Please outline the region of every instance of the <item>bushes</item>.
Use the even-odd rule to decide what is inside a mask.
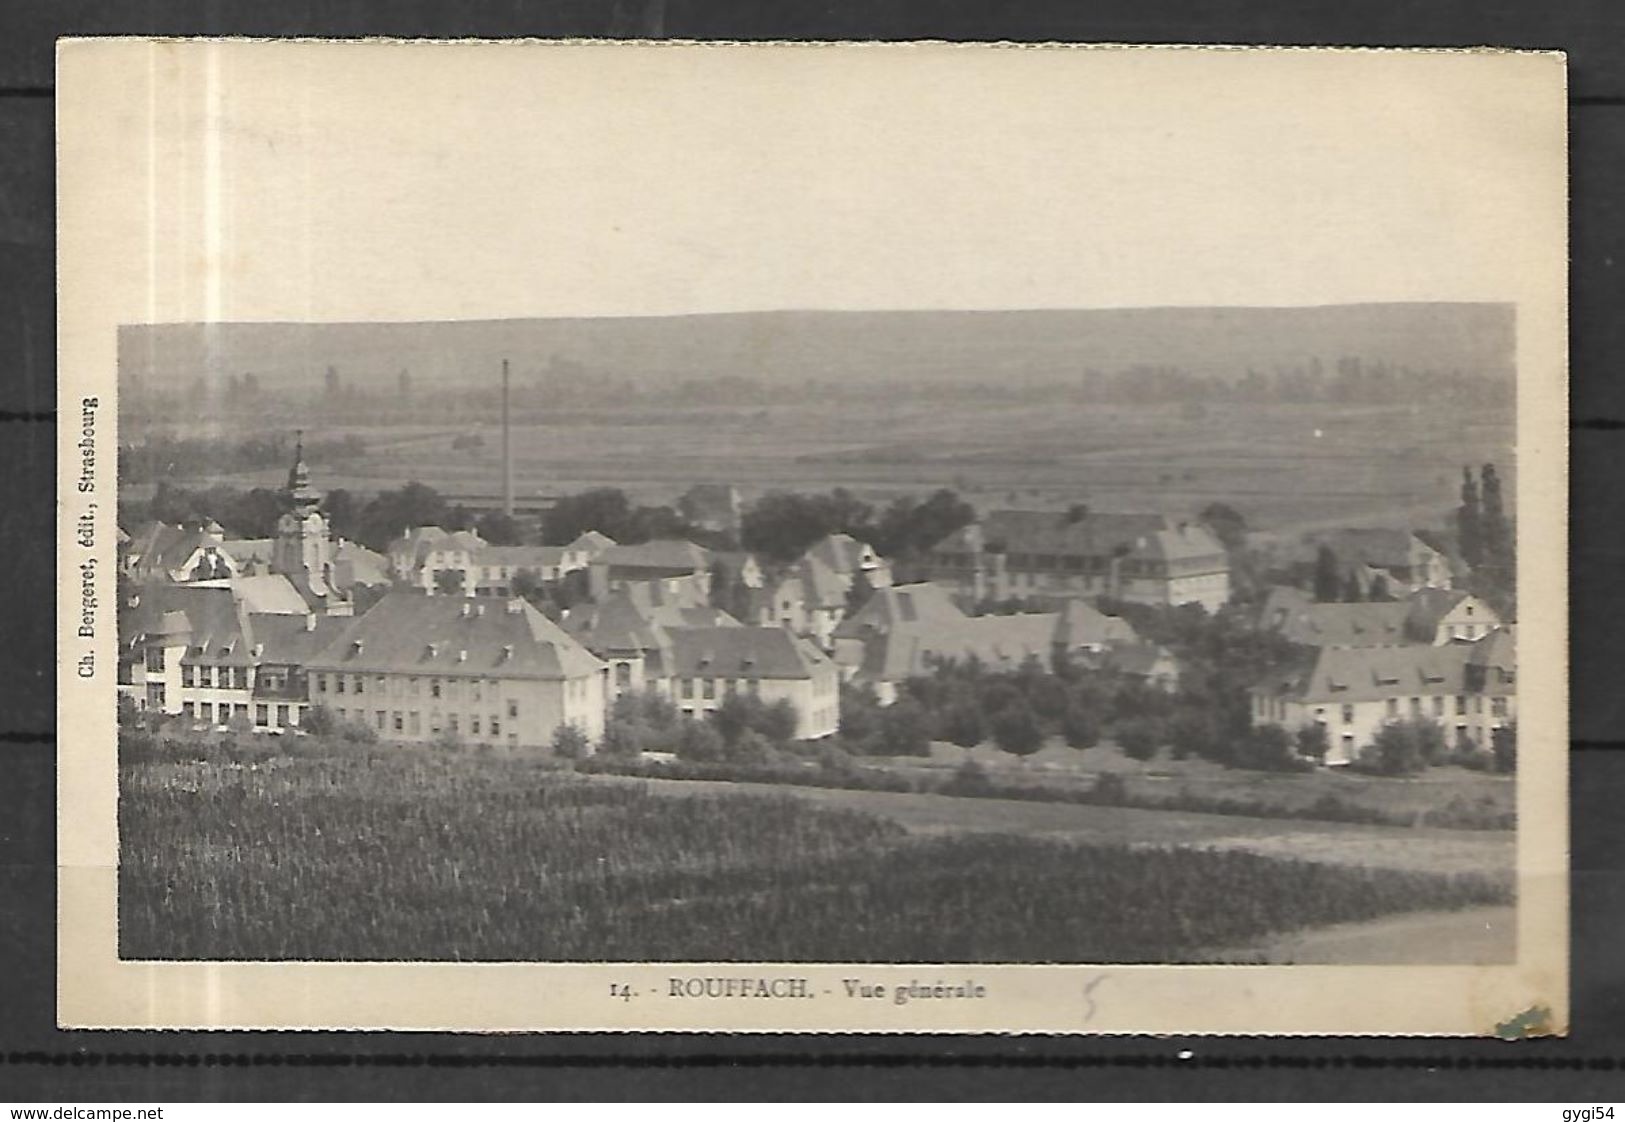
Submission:
[[[551,741],[551,751],[561,759],[578,760],[585,758],[590,752],[590,745],[584,732],[577,725],[565,723],[558,726]]]
[[[1253,727],[1237,741],[1235,760],[1238,766],[1264,771],[1308,771],[1315,767],[1314,762],[1296,753],[1293,741],[1279,725],[1266,724]]]
[[[1074,699],[1063,713],[1061,720],[1061,735],[1069,747],[1081,750],[1096,746],[1100,742],[1101,730],[1099,722],[1093,711]]]
[[[787,699],[765,704],[759,697],[743,693],[734,693],[725,698],[710,718],[726,746],[732,748],[746,731],[752,731],[772,746],[782,746],[794,737],[798,718],[794,708]]]
[[[1317,722],[1302,724],[1295,734],[1296,749],[1299,755],[1313,761],[1318,764],[1324,762],[1330,746],[1329,735],[1325,726]]]
[[[1371,743],[1360,752],[1357,763],[1360,769],[1383,775],[1393,776],[1418,774],[1429,766],[1442,762],[1446,754],[1443,731],[1437,723],[1423,719],[1392,722],[1383,726]]]
[[[994,743],[1003,751],[1018,757],[1025,757],[1036,752],[1042,745],[1045,735],[1035,712],[1024,699],[1018,697],[992,715],[990,726]]]
[[[1491,749],[1496,770],[1505,773],[1511,773],[1516,770],[1517,752],[1517,727],[1515,722],[1504,727],[1493,730],[1491,740]]]
[[[964,748],[973,748],[984,742],[988,736],[987,725],[980,707],[975,701],[956,703],[944,713],[940,722],[939,735],[951,743]]]
[[[1130,758],[1144,762],[1153,759],[1161,746],[1162,730],[1158,723],[1144,717],[1135,717],[1118,721],[1113,725],[1112,734],[1120,748]]]

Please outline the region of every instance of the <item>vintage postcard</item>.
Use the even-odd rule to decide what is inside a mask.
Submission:
[[[1523,1035],[1567,1032],[1565,60],[1541,52],[953,45],[83,39],[60,44],[60,1024],[72,1027]]]

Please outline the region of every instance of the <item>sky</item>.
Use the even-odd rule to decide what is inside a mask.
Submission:
[[[1281,305],[1400,300],[1521,300],[1550,279],[1550,250],[1564,239],[1561,208],[1532,208],[1562,169],[1549,57],[1456,53],[1025,49],[1012,47],[251,43],[70,44],[62,53],[64,198],[91,218],[71,233],[98,259],[100,312],[122,321],[443,319],[657,314],[783,308],[1019,308],[1226,304]],[[80,186],[69,173],[76,161],[97,168]]]

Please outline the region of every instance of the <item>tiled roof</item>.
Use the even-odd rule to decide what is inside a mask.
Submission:
[[[176,615],[184,617],[189,634],[186,660],[222,665],[250,665],[253,661],[251,650],[255,639],[248,615],[231,588],[223,586],[204,586],[154,581],[140,587],[136,606],[121,613],[118,628],[121,647],[135,646],[150,634],[173,633]]]
[[[1062,511],[994,510],[981,522],[955,531],[933,548],[941,552],[977,552],[985,550],[1009,553],[1097,557],[1134,554],[1171,559],[1224,554],[1222,547],[1208,530],[1192,522],[1179,529],[1164,513],[1088,512],[1078,516]]]
[[[411,527],[389,545],[389,553],[392,558],[404,555],[410,556],[413,566],[421,566],[430,552],[459,550],[471,552],[484,548],[485,544],[476,532],[469,530],[449,532],[438,526]]]
[[[257,574],[250,576],[234,578],[231,583],[232,588],[243,602],[246,610],[254,614],[296,615],[302,619],[308,609],[306,601],[294,584],[283,574]]]
[[[1412,546],[1422,544],[1410,530],[1390,528],[1347,528],[1313,536],[1315,544],[1327,544],[1343,565],[1363,564],[1371,567],[1388,569],[1407,568],[1412,565]]]
[[[1059,616],[1055,612],[1000,616],[983,616],[954,621],[917,623],[898,626],[868,642],[861,674],[872,681],[899,681],[908,677],[931,674],[938,663],[949,660],[964,662],[974,658],[991,670],[1016,669],[1031,656],[1048,663]]]
[[[1289,612],[1284,620],[1270,625],[1289,641],[1312,647],[1381,647],[1407,643],[1406,622],[1410,609],[1405,602],[1375,602],[1311,603]]]
[[[613,539],[596,530],[588,530],[577,536],[566,548],[575,551],[587,551],[595,553],[602,551],[617,544]]]
[[[868,546],[849,535],[844,533],[829,534],[813,543],[804,554],[804,558],[817,560],[834,572],[843,575],[851,574],[861,567],[863,556]]]
[[[1185,522],[1168,529],[1154,531],[1137,538],[1130,552],[1130,556],[1171,561],[1202,559],[1223,559],[1226,554],[1223,546],[1207,528],[1197,523]]]
[[[1443,646],[1416,645],[1376,648],[1326,648],[1319,651],[1308,673],[1288,674],[1278,682],[1266,683],[1264,689],[1312,703],[1353,702],[1412,696],[1468,693],[1467,668],[1471,644],[1455,644]]]
[[[356,542],[340,540],[336,545],[334,553],[335,583],[344,589],[354,585],[379,586],[391,584],[388,559]]]
[[[1258,611],[1257,622],[1259,627],[1272,630],[1280,626],[1290,614],[1316,603],[1314,598],[1302,589],[1287,585],[1276,585],[1271,587]]]
[[[485,544],[473,552],[473,563],[483,565],[500,565],[539,569],[556,566],[562,563],[565,547],[526,545],[493,545]]]
[[[809,642],[779,627],[710,627],[706,628],[670,628],[667,633],[671,644],[671,674],[682,677],[718,677],[780,679],[808,679],[830,661]]]
[[[671,627],[739,627],[739,622],[720,609],[711,607],[685,591],[670,592],[657,583],[639,582],[610,595],[600,602],[578,605],[565,613],[564,628],[590,650],[599,652],[661,650],[665,645],[664,629]]]
[[[1515,672],[1517,659],[1515,628],[1511,627],[1501,627],[1466,647],[1470,664],[1477,666]]]
[[[799,580],[804,601],[808,608],[842,608],[846,602],[846,591],[838,575],[827,565],[810,552],[792,570],[795,579]]]
[[[616,545],[606,548],[598,559],[614,569],[635,569],[668,571],[673,573],[692,572],[705,569],[708,565],[708,554],[704,548],[691,542],[677,539],[659,539],[635,545]]]
[[[136,558],[135,571],[139,578],[169,572],[183,565],[198,549],[213,547],[224,552],[221,542],[196,529],[188,529],[159,522],[151,522],[140,528],[127,547],[127,552]]]
[[[1426,635],[1430,640],[1444,618],[1471,595],[1463,590],[1424,588],[1413,593],[1406,599],[1409,626],[1419,635]],[[1484,622],[1492,624],[1496,620],[1486,604]]]
[[[344,632],[353,622],[351,618],[319,615],[251,614],[249,618],[255,643],[261,646],[260,663],[303,665]]]
[[[603,664],[558,626],[523,600],[489,602],[458,596],[436,596],[403,589],[389,593],[310,660],[313,668],[357,672],[555,679],[580,677],[602,670]]]
[[[839,638],[858,638],[891,630],[895,626],[922,623],[952,623],[968,617],[955,605],[947,589],[930,581],[877,589],[857,612],[843,620],[833,634]]]
[[[232,557],[241,568],[253,562],[269,565],[274,551],[274,540],[269,538],[261,539],[225,539],[221,544],[222,550]]]
[[[1106,615],[1084,600],[1072,599],[1067,602],[1060,615],[1054,641],[1068,648],[1138,642],[1138,635],[1127,621],[1115,616]]]

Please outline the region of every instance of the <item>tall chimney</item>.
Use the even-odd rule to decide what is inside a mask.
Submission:
[[[514,495],[510,408],[510,378],[509,361],[505,358],[502,363],[502,453],[503,467],[502,508],[503,514],[510,518],[514,516]]]

